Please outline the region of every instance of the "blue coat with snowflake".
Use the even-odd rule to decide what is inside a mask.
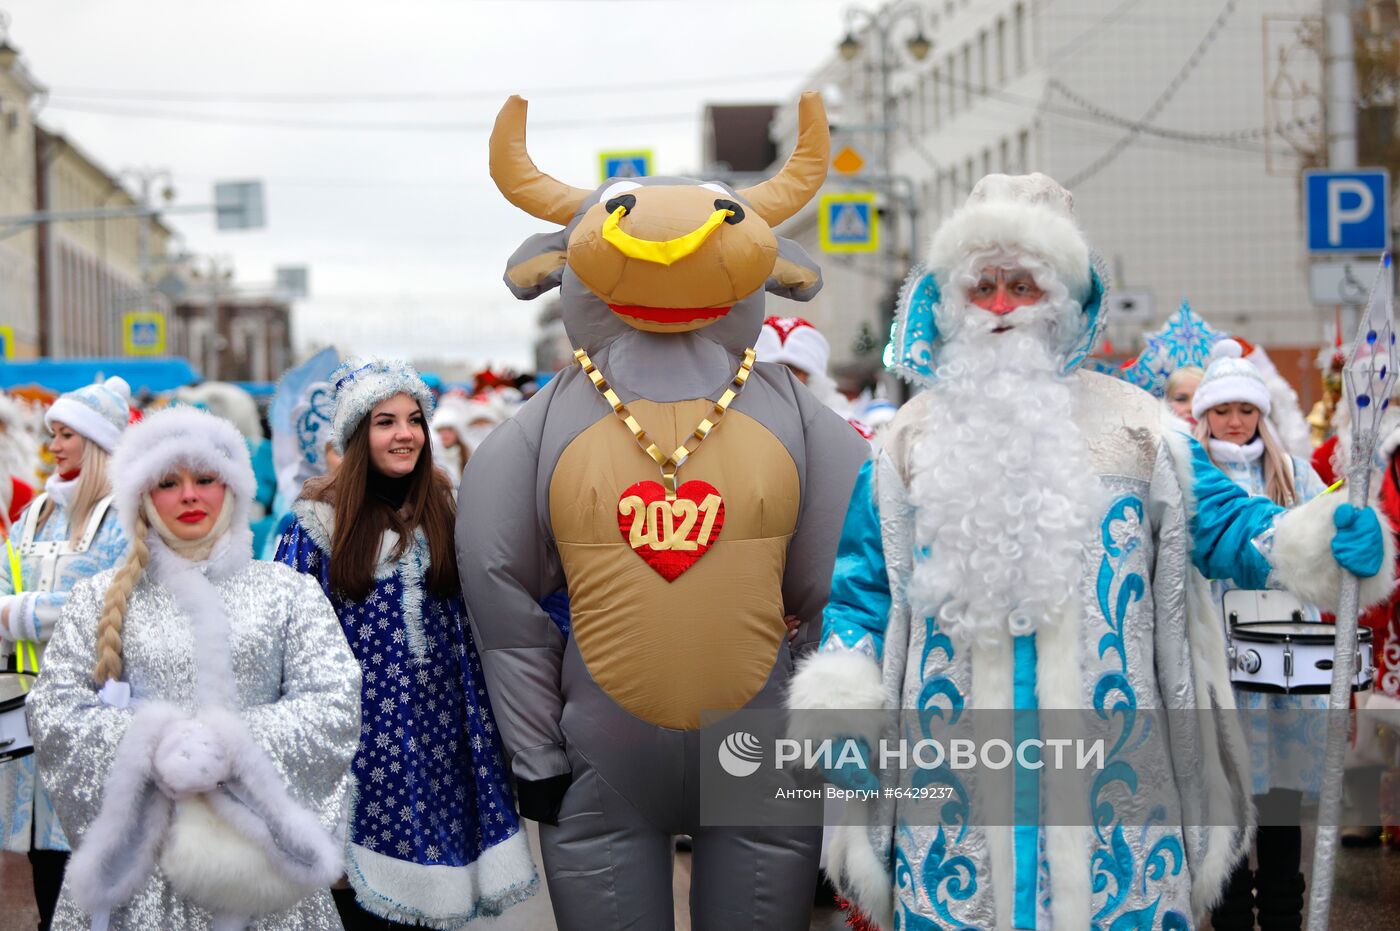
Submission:
[[[387,534],[371,594],[354,602],[332,589],[329,580],[329,556],[334,514],[327,504],[302,500],[293,507],[296,520],[283,536],[276,559],[319,579],[334,607],[363,673],[361,742],[352,767],[358,790],[349,826],[346,872],[362,907],[394,921],[452,929],[477,916],[495,914],[532,893],[536,883],[533,864],[517,818],[480,665],[460,596],[442,597],[425,589],[429,551],[421,530],[400,559],[387,559],[397,545],[397,535]]]

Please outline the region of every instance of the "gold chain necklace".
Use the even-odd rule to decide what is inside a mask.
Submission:
[[[745,350],[743,359],[729,387],[715,404],[710,414],[700,422],[684,443],[668,456],[661,451],[620,399],[583,349],[577,349],[574,356],[595,388],[610,406],[614,414],[627,426],[642,449],[661,469],[666,500],[676,500],[676,472],[715,428],[745,385],[755,360],[755,350],[750,348]]]

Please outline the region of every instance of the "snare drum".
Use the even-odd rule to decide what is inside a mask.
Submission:
[[[25,714],[25,705],[28,695],[36,680],[33,675],[5,672],[0,674],[0,763],[28,755],[33,752],[33,744]]]
[[[1228,654],[1231,666],[1231,678],[1234,686],[1245,691],[1300,694],[1326,694],[1330,692],[1335,653],[1335,624],[1315,622],[1275,621],[1238,624],[1230,629]],[[1374,674],[1372,632],[1368,627],[1358,627],[1357,664],[1352,683],[1352,692],[1371,688]]]

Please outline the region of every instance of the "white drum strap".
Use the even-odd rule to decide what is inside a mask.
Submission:
[[[112,503],[110,495],[99,500],[92,509],[78,543],[74,545],[69,539],[37,542],[33,540],[36,530],[38,516],[48,495],[40,495],[31,505],[21,544],[21,554],[38,557],[40,561],[39,578],[30,590],[44,592],[52,591],[57,579],[58,562],[61,557],[85,553],[91,546]]]

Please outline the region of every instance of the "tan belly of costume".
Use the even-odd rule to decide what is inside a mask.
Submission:
[[[765,427],[742,413],[731,411],[678,472],[679,484],[699,480],[712,484],[724,499],[724,522],[707,553],[670,583],[633,550],[619,528],[619,503],[624,491],[638,481],[661,482],[659,469],[618,419],[608,416],[580,435],[561,456],[550,484],[550,505],[553,530],[567,578],[572,618],[572,634],[593,679],[624,709],[650,723],[678,729],[697,729],[703,710],[729,711],[742,707],[761,689],[771,673],[784,632],[781,590],[788,545],[797,521],[800,493],[796,467],[786,449]],[[711,408],[712,402],[701,399],[671,404],[637,401],[628,407],[661,449],[674,450]]]

